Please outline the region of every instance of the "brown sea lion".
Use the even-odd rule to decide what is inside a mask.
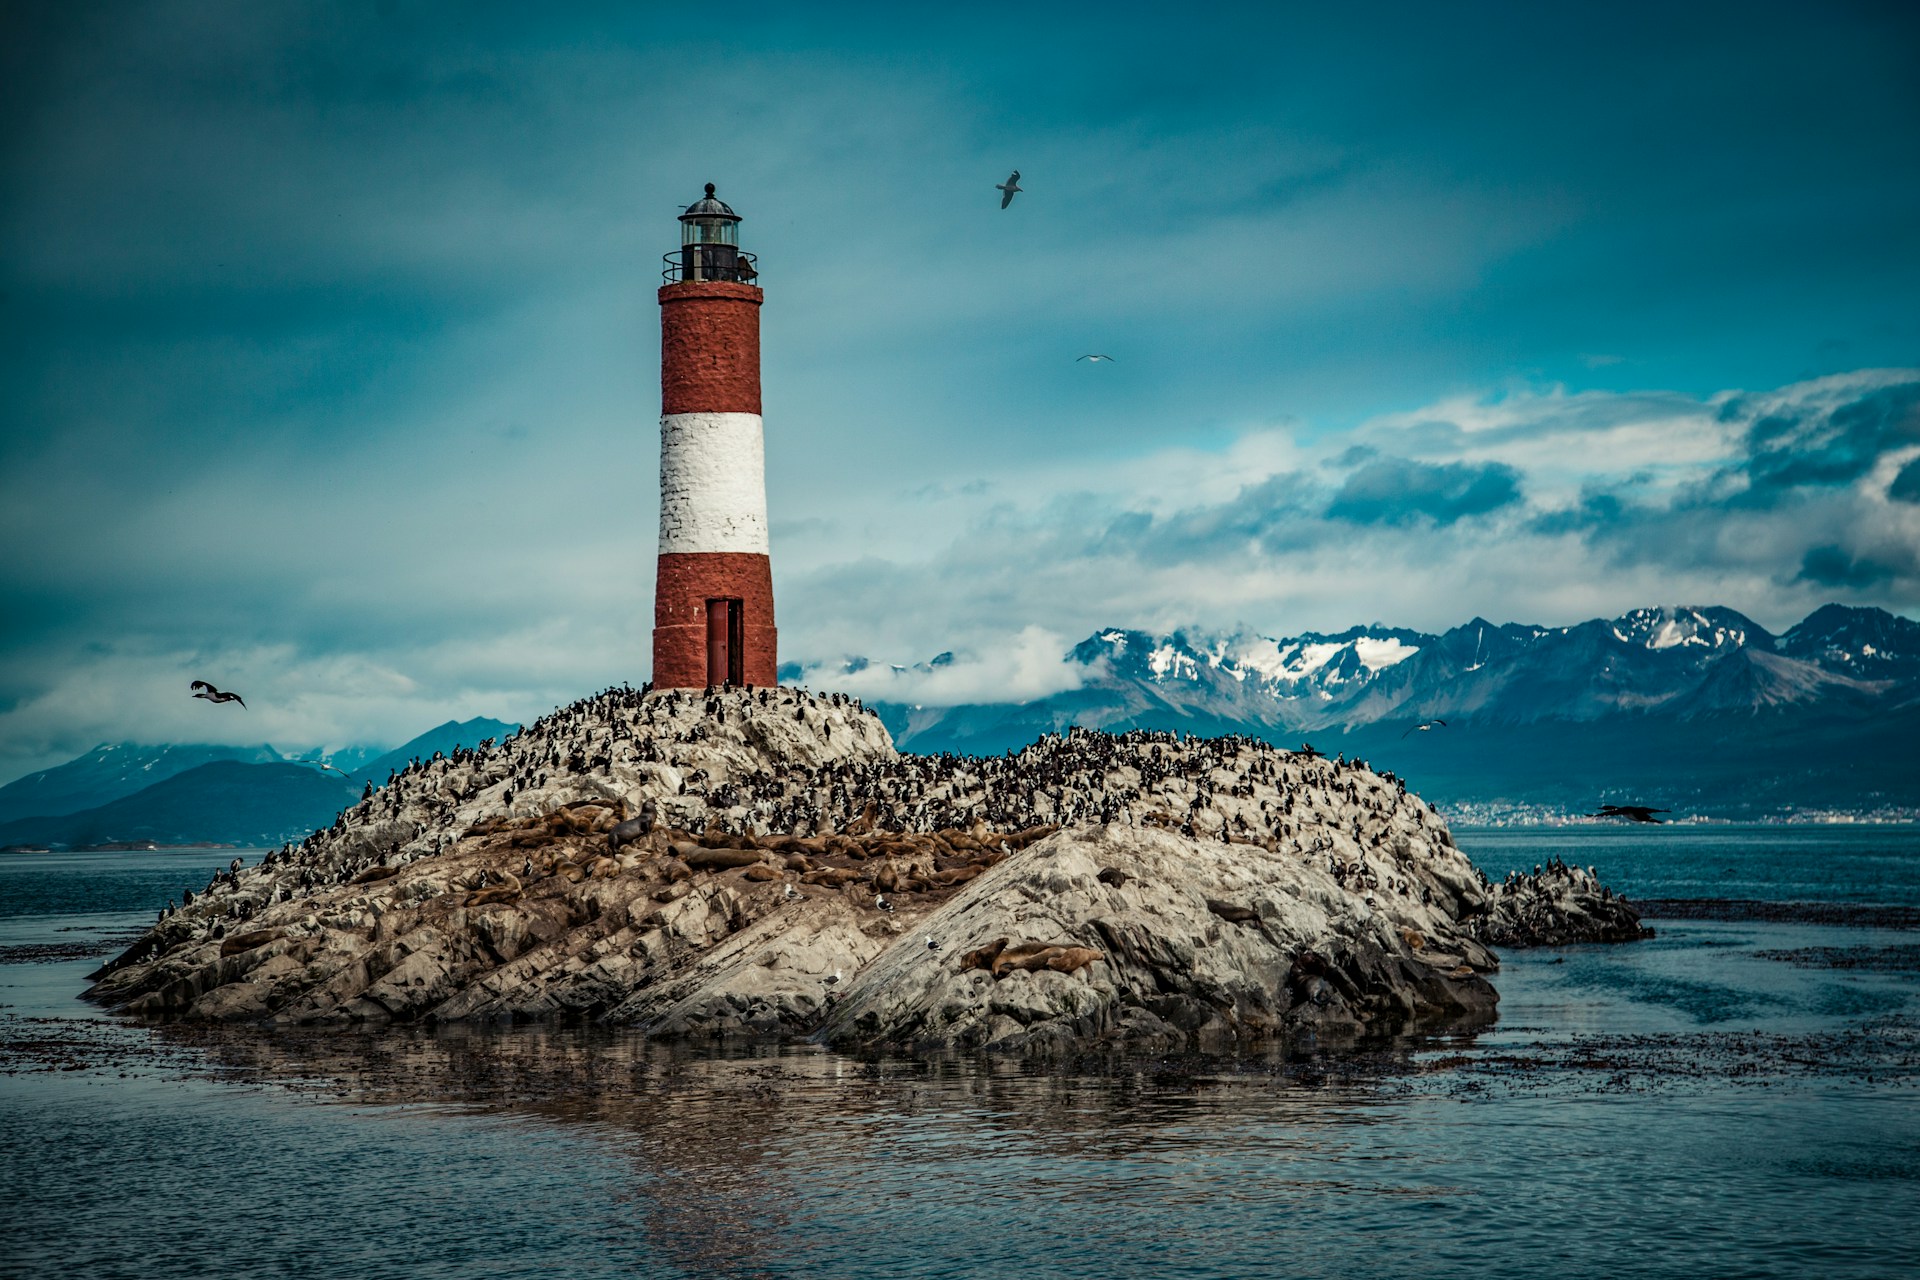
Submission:
[[[474,891],[468,895],[465,904],[468,908],[495,903],[504,903],[518,900],[522,892],[521,882],[509,872],[500,872],[505,883],[490,886]]]
[[[714,870],[761,865],[761,852],[757,850],[733,848],[702,849],[687,853],[683,858],[685,865],[694,870],[708,869]]]
[[[242,953],[256,948],[283,936],[283,931],[276,929],[261,929],[231,936],[221,940],[220,956],[227,957]]]
[[[397,874],[398,868],[381,865],[377,865],[364,870],[351,879],[350,884],[361,884],[370,883],[389,878]]]

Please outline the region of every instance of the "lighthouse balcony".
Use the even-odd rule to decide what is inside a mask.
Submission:
[[[688,244],[679,251],[663,255],[663,282],[670,284],[683,282],[718,281],[752,284],[757,280],[757,256],[727,244]]]

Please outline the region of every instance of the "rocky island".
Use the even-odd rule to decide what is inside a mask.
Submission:
[[[1584,870],[1556,866],[1490,883],[1456,847],[1439,816],[1392,775],[1247,738],[1069,731],[1000,757],[900,755],[879,719],[849,698],[790,689],[639,691],[621,687],[561,709],[510,738],[413,764],[304,841],[217,877],[96,975],[88,996],[122,1012],[159,1018],[292,1023],[603,1019],[663,1036],[815,1037],[840,1048],[1223,1050],[1294,1035],[1339,1036],[1486,1019],[1494,1005],[1495,946],[1644,937],[1633,909]]]

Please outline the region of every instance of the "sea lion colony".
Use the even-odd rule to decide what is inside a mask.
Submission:
[[[786,688],[697,692],[617,688],[559,710],[508,739],[413,764],[307,839],[216,881],[101,974],[96,997],[133,1011],[206,1017],[429,1019],[553,1015],[613,1017],[680,1031],[706,1024],[795,1033],[819,1028],[838,998],[824,972],[861,971],[904,934],[916,955],[913,982],[938,984],[973,970],[990,984],[1013,973],[1087,977],[1097,965],[1118,966],[1112,921],[1056,918],[1057,937],[979,936],[947,912],[1019,922],[987,900],[1039,874],[1027,865],[1099,832],[1108,855],[1086,910],[1187,911],[1156,887],[1129,883],[1149,862],[1158,881],[1187,875],[1167,854],[1203,850],[1239,892],[1297,879],[1259,907],[1192,892],[1200,931],[1250,924],[1288,976],[1254,1002],[1310,1016],[1330,1003],[1358,1023],[1426,1000],[1401,991],[1374,1007],[1350,975],[1314,985],[1354,931],[1351,961],[1395,987],[1361,951],[1421,952],[1418,988],[1433,970],[1462,983],[1498,966],[1478,940],[1504,900],[1528,904],[1531,941],[1593,935],[1600,892],[1498,893],[1453,845],[1440,818],[1397,779],[1354,762],[1289,753],[1249,738],[1071,731],[998,758],[897,755],[880,721],[851,698]],[[787,967],[792,980],[716,969],[746,937],[767,942],[761,968]],[[700,980],[703,1000],[755,1004],[733,1020],[686,1013]],[[1606,928],[1633,913],[1609,900]],[[396,987],[393,970],[429,968]],[[1147,996],[1116,979],[1115,998]],[[1294,899],[1319,905],[1297,922]],[[866,1040],[888,1038],[869,1015]]]

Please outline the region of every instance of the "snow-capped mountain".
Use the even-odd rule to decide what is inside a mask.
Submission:
[[[916,700],[916,668],[892,668],[899,696],[862,684],[905,750],[1000,752],[1071,725],[1118,730],[1133,727],[1249,733],[1282,742],[1309,734],[1369,751],[1454,750],[1456,763],[1472,754],[1466,743],[1502,742],[1503,761],[1474,783],[1553,762],[1574,774],[1665,759],[1669,768],[1713,767],[1735,773],[1760,752],[1759,769],[1782,768],[1809,738],[1872,754],[1871,770],[1911,773],[1920,805],[1920,738],[1895,734],[1893,725],[1920,721],[1920,624],[1880,610],[1829,605],[1778,637],[1735,610],[1712,606],[1651,607],[1559,628],[1476,619],[1436,635],[1378,624],[1282,637],[1186,629],[1164,634],[1118,628],[1098,631],[1063,655],[1078,686],[1042,699],[940,706]],[[1447,733],[1404,738],[1414,724],[1445,719]],[[811,682],[833,688],[835,670],[812,668]],[[1604,742],[1614,764],[1592,756]]]

